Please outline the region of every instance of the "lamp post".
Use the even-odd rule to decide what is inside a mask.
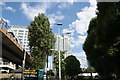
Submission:
[[[59,25],[59,26],[62,25],[62,23],[54,23],[50,25]],[[48,54],[47,54],[47,68],[48,68]],[[49,29],[48,29],[48,36],[49,36]],[[57,33],[60,35],[60,32]],[[58,32],[60,28],[58,28]],[[49,41],[48,41],[48,45],[49,45]],[[47,40],[48,40],[48,39]]]
[[[61,80],[61,65],[60,52],[60,28],[58,28],[58,47],[59,59],[59,80]]]
[[[58,47],[59,59],[59,80],[61,80],[61,65],[60,52],[60,28],[58,28]],[[57,25],[62,25],[62,23],[57,23]]]
[[[59,80],[61,80],[61,65],[60,52],[60,36],[59,38],[60,34],[60,28],[58,28],[58,38],[57,36],[58,42],[58,47],[59,59]],[[61,23],[55,23],[51,25],[56,25],[61,26],[63,24]],[[47,63],[47,69],[48,67],[48,61]],[[52,49],[50,50],[54,50],[56,49]]]
[[[58,42],[58,48],[59,60],[59,80],[61,80],[61,65],[60,52],[60,28],[58,28],[58,38],[57,36]],[[57,25],[61,26],[63,24],[61,23],[56,23],[53,25]],[[56,49],[52,49],[50,50],[54,50]]]
[[[23,58],[24,56],[23,60],[22,69],[22,80],[24,80],[24,75],[25,63],[26,55],[26,51],[24,49],[24,54]]]

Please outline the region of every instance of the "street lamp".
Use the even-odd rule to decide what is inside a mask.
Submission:
[[[58,28],[58,47],[59,59],[59,80],[61,80],[61,65],[60,52],[60,28]]]
[[[23,53],[24,52],[23,58],[22,69],[22,80],[24,80],[24,73],[25,65],[26,55],[26,51],[24,49]]]
[[[62,23],[57,23],[57,25],[62,25]]]
[[[57,36],[58,42],[58,47],[59,59],[59,80],[61,80],[61,65],[60,52],[60,28],[58,28],[58,38]],[[61,23],[57,23],[53,25],[57,25],[61,26],[63,24]],[[54,50],[56,49],[52,49],[50,50]]]
[[[61,65],[60,52],[60,36],[59,38],[60,34],[60,28],[58,28],[58,38],[57,36],[58,42],[58,47],[59,59],[59,80],[61,80]],[[54,23],[51,25],[56,25],[61,26],[63,24],[61,23]],[[47,68],[48,66],[48,61],[47,63]],[[50,50],[54,50],[56,49],[52,49]]]
[[[59,80],[61,80],[61,65],[60,52],[60,28],[58,28],[58,47],[59,59]],[[57,23],[57,25],[63,25],[61,23]]]

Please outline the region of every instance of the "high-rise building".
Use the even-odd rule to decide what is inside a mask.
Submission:
[[[63,37],[63,51],[66,51],[65,56],[66,59],[67,55],[68,57],[71,52],[70,47],[71,42],[70,44],[71,40],[70,42],[70,37],[65,35],[61,36]]]
[[[30,53],[29,45],[28,36],[28,27],[24,26],[12,26],[11,30],[13,30],[14,35],[17,36],[17,37],[19,40],[22,46],[25,50],[26,52]]]
[[[68,36],[64,35],[62,36],[55,34],[55,40],[56,38],[55,46],[55,50],[61,49],[59,50],[61,51],[65,51],[65,56],[64,54],[65,58],[69,55],[70,51],[70,38]]]
[[[56,36],[54,36],[56,40],[54,50],[59,50],[60,48],[60,51],[65,51],[64,58],[68,57],[70,53],[70,37],[65,35],[61,36],[57,34],[53,34]],[[52,65],[51,63],[53,70],[55,67],[55,66],[53,62],[52,61]],[[54,55],[52,56],[53,58],[54,60]]]

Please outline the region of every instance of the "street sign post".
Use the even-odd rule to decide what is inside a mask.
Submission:
[[[38,69],[37,74],[38,72],[38,80],[43,80],[44,76],[44,69]]]
[[[43,80],[44,76],[44,69],[39,69],[37,70],[24,70],[24,76],[25,80]]]

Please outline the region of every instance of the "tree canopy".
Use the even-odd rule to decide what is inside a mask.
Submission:
[[[51,55],[51,53],[50,49],[54,46],[55,42],[54,34],[53,33],[51,27],[50,29],[50,24],[48,18],[43,14],[37,14],[39,15],[35,17],[34,20],[35,21],[32,21],[28,27],[29,31],[28,37],[29,41],[30,51],[33,58],[33,67],[37,69],[40,68],[44,68],[45,66],[45,61],[47,61],[47,56],[50,55]]]
[[[70,77],[73,78],[74,77],[81,72],[80,65],[80,63],[75,56],[71,55],[72,56],[68,56],[64,61],[65,61],[65,74]]]
[[[90,22],[88,31],[88,35],[85,42],[83,46],[84,51],[86,52],[87,58],[89,61],[92,67],[94,67],[97,72],[102,76],[106,78],[108,78],[112,77],[113,74],[116,74],[117,78],[119,75],[117,74],[120,74],[120,68],[119,70],[120,65],[117,63],[120,63],[120,31],[120,2],[114,2],[108,3],[101,2],[97,3],[98,8],[96,9],[98,10],[96,14],[97,14],[97,17],[93,18]]]

